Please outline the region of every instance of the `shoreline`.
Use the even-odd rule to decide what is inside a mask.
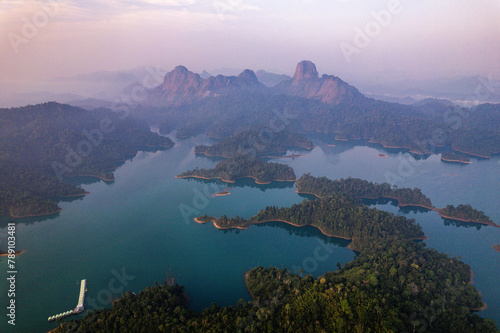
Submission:
[[[446,162],[455,163],[470,164],[473,162],[469,161],[455,160],[448,159],[441,157],[441,160]]]
[[[495,250],[500,252],[500,244],[498,245],[494,245],[492,246]]]
[[[493,157],[491,156],[487,156],[481,155],[474,153],[467,152],[451,148],[453,149],[451,150],[458,152],[469,155],[482,158],[490,159]]]
[[[414,151],[410,147],[388,146],[382,142],[378,142],[370,140],[367,140],[367,142],[375,144],[381,144],[383,148],[394,149],[407,149],[411,153],[422,155],[432,155],[436,153],[432,152],[428,153]],[[475,153],[467,152],[451,148],[454,151],[465,154],[473,156],[488,159],[490,159],[494,156],[488,156],[482,155]],[[334,139],[338,141],[348,142],[351,141],[357,141],[366,140],[364,139],[339,139],[335,137]],[[443,146],[438,146],[441,147],[445,147]]]
[[[97,178],[106,182],[111,182],[115,181],[114,175],[112,178],[107,178],[102,176],[89,174],[78,174],[74,175],[64,176],[69,178],[80,177],[88,177]]]
[[[195,149],[194,153],[198,155],[203,155],[207,157],[220,157],[228,159],[232,158],[232,156],[220,155],[215,154],[215,155],[208,154],[206,151],[200,152],[196,152],[196,146]],[[308,146],[292,145],[287,145],[286,148],[295,148],[304,149],[310,151],[312,150],[317,146],[313,145],[312,147]],[[269,153],[267,154],[285,153],[289,150],[287,149],[285,150],[276,150],[272,151],[262,152],[262,154]],[[258,157],[269,158],[278,158],[279,157],[274,157],[264,156],[260,156]],[[308,155],[297,155],[297,157],[306,156]],[[280,156],[279,158],[283,158],[283,156]],[[214,147],[212,146],[207,146],[210,147]]]
[[[252,299],[256,299],[255,298],[253,294],[250,290],[248,286],[248,279],[249,271],[247,271],[244,276],[244,280],[246,288],[248,292],[252,298]]]
[[[253,222],[249,225],[244,227],[238,226],[226,227],[222,227],[217,224],[218,219],[212,216],[210,221],[201,221],[197,218],[194,218],[194,221],[201,224],[205,224],[211,222],[213,223],[216,228],[222,230],[226,230],[235,229],[244,230],[248,229],[252,225],[265,223],[276,222],[280,222],[285,223],[291,225],[295,227],[303,227],[308,226],[316,228],[324,235],[328,237],[338,238],[352,241],[353,239],[348,237],[335,235],[324,232],[321,228],[314,225],[298,225],[293,223],[289,221],[277,219],[270,219]]]
[[[477,223],[494,227],[500,228],[500,225],[497,224],[493,222],[476,221],[474,220],[467,219],[455,217],[452,217],[442,214],[439,211],[439,209],[434,209],[438,212],[439,216],[445,219],[453,220],[461,222],[470,223]]]
[[[16,218],[17,219],[21,218],[34,217],[44,216],[51,215],[58,213],[62,211],[62,208],[60,208],[56,210],[57,211],[47,213],[43,213],[31,215],[20,216],[9,214],[12,218]]]
[[[180,179],[193,178],[209,180],[219,179],[220,180],[227,183],[234,184],[239,179],[249,178],[254,179],[255,183],[259,185],[266,185],[270,184],[274,181],[279,182],[295,182],[296,180],[297,179],[291,180],[274,179],[268,182],[259,182],[255,177],[251,176],[243,176],[235,178],[235,180],[226,180],[221,177],[206,177],[194,175],[184,176],[180,176],[178,175],[174,178]]]
[[[277,156],[262,156],[262,158],[278,159],[283,158],[295,158],[308,156],[310,155],[296,154],[298,155],[293,155]]]
[[[347,246],[348,249],[358,252],[362,251],[358,250],[351,246],[354,240],[352,237],[348,237],[331,234],[327,233],[320,227],[310,224],[311,225],[298,225],[293,223],[289,221],[277,219],[270,219],[253,222],[249,225],[244,227],[238,226],[226,227],[222,227],[217,224],[218,219],[214,217],[210,216],[211,219],[207,221],[200,221],[197,216],[194,221],[200,224],[204,224],[212,222],[215,227],[220,230],[228,230],[233,229],[244,230],[248,229],[252,225],[265,223],[276,222],[280,222],[285,223],[291,225],[295,227],[304,227],[308,226],[313,227],[317,229],[324,235],[328,237],[337,238],[350,241],[350,242]],[[419,240],[425,240],[429,239],[424,233],[424,237],[411,238],[412,241]]]
[[[476,223],[484,225],[488,225],[494,227],[500,228],[500,225],[493,222],[489,222],[477,221],[468,219],[464,219],[456,217],[447,216],[441,213],[440,209],[423,205],[417,204],[409,204],[401,203],[398,198],[386,196],[381,196],[377,197],[361,197],[361,199],[367,199],[376,200],[384,198],[389,199],[396,200],[399,207],[418,207],[438,212],[439,216],[442,218],[461,222],[472,223]],[[313,193],[305,192],[300,191],[297,187],[296,193],[313,195],[320,199],[323,198]]]
[[[63,196],[57,196],[51,198],[68,198],[84,196],[91,194],[91,192],[86,191],[80,194],[67,195]]]
[[[227,191],[220,191],[222,192],[215,193],[213,196],[213,197],[217,197],[231,195],[231,193]]]
[[[480,296],[481,296],[481,300],[483,304],[483,306],[479,308],[470,308],[471,311],[480,311],[484,310],[488,307],[486,303],[483,301],[482,300],[482,296],[480,291],[478,291]],[[470,269],[470,277],[469,284],[472,285],[473,283],[474,274],[472,269]]]
[[[437,209],[434,207],[419,204],[407,203],[401,203],[399,199],[395,197],[384,196],[381,196],[377,197],[361,197],[361,199],[369,199],[376,200],[384,198],[394,200],[398,202],[398,206],[403,207],[418,207],[427,209],[432,211],[436,211]]]
[[[25,250],[18,250],[20,251],[15,251],[14,255],[17,256],[22,254],[27,251]],[[0,257],[4,257],[9,255],[9,253],[7,252],[3,253],[0,253]]]
[[[300,191],[298,187],[297,187],[295,192],[299,194],[303,194],[312,195],[319,199],[322,199],[322,197],[316,194],[307,192]]]
[[[58,213],[62,211],[62,208],[58,208],[56,211],[44,213],[29,215],[21,215],[23,216],[16,215],[10,214],[12,213],[4,214],[9,216],[12,218],[18,219],[32,217],[36,217],[53,215]],[[82,197],[90,194],[92,192],[88,192],[86,191],[80,194],[76,194],[63,196],[50,197],[51,199],[58,198],[63,198]]]
[[[401,203],[398,198],[385,196],[381,196],[377,197],[361,197],[361,199],[367,199],[376,200],[384,198],[389,199],[395,200],[398,202],[398,206],[403,207],[409,207],[407,206],[415,207],[419,207],[424,208],[430,210],[437,210],[436,208],[417,204],[409,204]],[[305,192],[301,191],[297,187],[296,193],[303,194],[307,194],[312,195],[320,199],[322,199],[322,197],[314,193]]]

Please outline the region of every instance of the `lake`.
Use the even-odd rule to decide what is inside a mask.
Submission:
[[[235,184],[187,179],[175,179],[176,175],[188,169],[213,167],[217,160],[194,156],[194,146],[213,142],[204,135],[178,141],[172,149],[156,152],[141,152],[117,169],[113,184],[88,178],[71,179],[91,193],[83,198],[65,199],[59,203],[63,210],[54,216],[17,219],[17,249],[26,249],[25,253],[17,257],[16,304],[16,325],[14,331],[5,317],[0,321],[0,331],[46,332],[58,324],[46,322],[49,316],[73,309],[77,305],[80,280],[86,278],[88,287],[86,310],[109,306],[112,299],[129,290],[137,293],[149,285],[169,279],[185,286],[192,308],[198,311],[214,302],[223,305],[235,304],[239,299],[250,300],[242,277],[247,270],[258,265],[285,267],[318,276],[353,259],[357,253],[346,248],[348,241],[323,236],[317,229],[311,227],[297,228],[281,223],[272,223],[252,226],[246,230],[218,230],[210,223],[202,225],[191,220],[199,214],[251,217],[267,205],[288,206],[300,202],[309,196],[297,194],[294,183],[273,183],[269,185],[257,185],[250,179],[240,180]],[[278,160],[293,167],[298,177],[304,173],[332,178],[356,177],[378,182],[388,181],[401,187],[419,187],[438,208],[450,204],[469,203],[500,223],[500,179],[500,158],[486,159],[471,158],[472,163],[467,165],[445,163],[436,155],[424,157],[370,143],[329,141],[319,136],[312,136],[312,140],[318,146],[304,157]],[[500,228],[447,221],[440,218],[437,212],[397,207],[387,200],[366,202],[379,208],[416,219],[428,237],[427,245],[452,256],[459,256],[474,270],[474,285],[482,294],[488,308],[478,314],[494,319],[500,325],[500,254],[491,247],[500,243]],[[9,217],[0,217],[0,247],[5,250]],[[0,282],[0,305],[4,310],[8,303],[6,279]],[[231,195],[215,197],[211,195],[229,187]],[[1,257],[0,270],[7,272],[7,258]]]

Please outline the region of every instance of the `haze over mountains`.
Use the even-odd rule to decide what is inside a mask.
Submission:
[[[52,101],[85,107],[90,109],[102,106],[107,107],[124,93],[130,93],[130,86],[142,81],[145,77],[153,75],[158,84],[163,81],[164,76],[170,71],[154,66],[116,71],[103,71],[67,77],[58,77],[44,81],[8,81],[0,82],[0,107],[15,107]],[[370,79],[360,76],[354,76],[347,73],[340,73],[340,77],[353,85],[366,96],[385,101],[409,104],[428,98],[447,99],[455,103],[467,105],[476,105],[480,103],[500,103],[500,87],[495,77],[473,76],[461,76],[439,77],[423,80],[413,80],[400,73],[392,72],[381,72],[377,80]],[[292,79],[292,75],[278,74],[260,69],[254,73],[260,83],[268,87],[275,87],[283,82]],[[237,77],[245,69],[238,69],[220,68],[202,72],[199,76],[204,79],[214,76]],[[295,86],[295,94],[299,88]],[[327,99],[332,97],[322,96]]]
[[[332,75],[324,75],[320,78],[315,65],[310,61],[301,61],[297,66],[295,73],[292,80],[285,80],[276,86],[277,91],[286,95],[303,97],[309,99],[317,99],[329,104],[338,104],[342,102],[351,102],[363,98],[362,94],[355,88],[346,83],[339,78]]]
[[[236,76],[217,75],[204,78],[182,66],[178,66],[166,75],[156,86],[145,87],[135,83],[124,90],[124,96],[134,96],[134,91],[141,91],[139,99],[130,101],[128,107],[133,116],[146,121],[151,125],[159,125],[161,132],[168,133],[175,129],[177,137],[183,138],[203,133],[215,138],[230,136],[253,125],[266,126],[276,122],[276,117],[287,123],[291,130],[301,133],[318,132],[343,140],[367,140],[388,146],[406,148],[418,153],[431,154],[437,147],[446,146],[458,151],[488,157],[500,151],[500,134],[497,129],[489,127],[485,119],[497,119],[499,115],[498,105],[482,105],[478,113],[475,108],[459,107],[445,100],[426,99],[414,105],[406,105],[381,101],[365,96],[355,87],[335,76],[325,74],[320,77],[315,65],[309,61],[301,61],[296,67],[295,75],[271,88],[261,84],[253,71],[246,69]]]
[[[204,133],[216,138],[230,136],[253,125],[266,126],[275,121],[276,113],[293,114],[292,118],[286,120],[292,130],[300,133],[317,132],[345,140],[367,140],[388,146],[406,148],[419,153],[431,154],[437,147],[445,146],[461,152],[487,157],[500,152],[500,133],[486,121],[499,119],[499,105],[482,105],[478,107],[460,107],[446,100],[430,99],[422,93],[417,104],[410,98],[403,100],[401,105],[399,98],[386,94],[380,99],[374,99],[360,92],[356,87],[333,75],[324,74],[320,76],[314,62],[305,60],[298,63],[292,78],[259,71],[259,75],[267,80],[268,84],[272,81],[279,82],[271,87],[262,84],[253,69],[245,69],[237,75],[211,75],[205,71],[202,76],[181,65],[166,73],[160,68],[141,68],[127,72],[104,72],[71,78],[60,78],[56,81],[62,85],[68,85],[75,80],[95,90],[101,89],[98,97],[82,98],[64,102],[90,110],[100,108],[116,109],[117,105],[127,108],[133,116],[153,125],[159,126],[161,132],[167,133],[175,129],[177,137],[182,138]],[[445,81],[436,82],[433,89],[455,92],[455,98],[462,92],[464,101],[475,99],[473,106],[496,98],[496,83],[490,79],[475,78],[479,85],[474,86],[474,80],[465,80],[462,85],[454,81],[447,90]],[[74,95],[83,96],[86,90],[80,90]],[[373,91],[383,93],[383,89]],[[469,95],[464,93],[472,89]]]

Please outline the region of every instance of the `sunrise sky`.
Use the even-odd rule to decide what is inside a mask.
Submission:
[[[88,73],[96,71],[129,69],[141,66],[159,66],[167,70],[181,64],[196,72],[221,68],[241,68],[262,69],[291,75],[298,61],[308,59],[315,62],[320,73],[336,74],[343,73],[372,76],[385,71],[399,71],[412,78],[427,78],[432,76],[490,74],[500,78],[500,1],[496,0],[224,0],[190,0],[32,1],[0,0],[0,80],[30,79],[34,80]],[[355,36],[371,28],[368,40]],[[347,58],[344,53],[346,48],[356,51]],[[384,21],[380,24],[375,21],[378,12]]]

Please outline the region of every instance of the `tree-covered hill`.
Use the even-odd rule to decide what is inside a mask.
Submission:
[[[160,130],[167,132],[177,128],[177,137],[186,137],[202,133],[219,138],[227,137],[256,125],[265,126],[272,124],[279,126],[285,126],[291,131],[301,133],[324,133],[333,137],[349,140],[367,140],[391,147],[407,148],[414,152],[429,154],[435,153],[435,148],[443,146],[467,153],[487,157],[500,153],[499,104],[485,104],[469,108],[442,102],[437,102],[413,105],[405,105],[380,101],[363,96],[353,87],[334,76],[327,76],[311,80],[302,80],[299,85],[289,84],[286,89],[276,89],[264,88],[257,90],[244,87],[218,94],[210,94],[199,100],[186,99],[173,106],[169,104],[161,105],[154,103],[137,108],[136,115],[154,123],[160,123]],[[324,85],[326,90],[317,88]]]
[[[264,127],[248,130],[238,133],[233,136],[226,138],[220,140],[211,146],[202,145],[195,147],[195,153],[210,156],[219,156],[227,158],[235,157],[241,155],[245,155],[255,157],[261,157],[266,155],[286,153],[287,149],[292,148],[297,148],[310,149],[314,148],[313,143],[302,135],[285,131],[280,131],[274,132],[268,128]]]
[[[315,177],[310,174],[305,174],[298,179],[296,184],[298,192],[309,193],[321,197],[328,196],[336,193],[340,193],[358,199],[366,198],[377,199],[382,197],[396,199],[400,205],[408,205],[421,206],[430,209],[434,208],[429,198],[422,193],[420,189],[416,188],[412,189],[408,188],[398,188],[387,183],[379,184],[357,178],[352,178],[333,180],[323,177]]]
[[[414,219],[409,220],[401,216],[396,216],[390,213],[373,208],[369,208],[338,194],[315,200],[305,200],[288,208],[278,208],[274,206],[268,206],[250,219],[244,219],[239,217],[229,218],[225,215],[219,218],[203,216],[197,219],[198,223],[213,221],[217,227],[222,229],[239,228],[245,228],[253,224],[272,221],[282,221],[298,226],[313,226],[319,228],[325,235],[344,238],[352,240],[350,248],[359,251],[364,251],[380,241],[390,239],[425,239],[424,233]]]
[[[108,180],[113,180],[112,169],[128,158],[133,157],[139,149],[148,148],[165,149],[174,145],[171,140],[151,132],[145,123],[124,117],[108,110],[89,111],[67,105],[52,102],[18,108],[0,109],[0,201],[0,214],[9,214],[13,216],[26,216],[53,213],[60,208],[49,198],[85,194],[82,189],[63,182],[64,177],[80,175],[89,175]]]
[[[232,158],[219,162],[213,169],[195,169],[184,172],[178,175],[177,178],[187,178],[220,179],[226,182],[234,183],[238,178],[253,178],[259,184],[267,184],[273,181],[295,181],[296,177],[293,168],[284,164],[272,162],[266,162],[259,159],[243,156]]]
[[[245,280],[253,299],[250,303],[241,301],[235,306],[222,307],[215,304],[197,314],[187,307],[188,300],[183,287],[176,285],[170,286],[165,284],[148,287],[136,295],[128,292],[114,302],[112,308],[92,311],[80,320],[71,320],[58,327],[55,332],[268,332],[444,332],[496,333],[498,329],[492,320],[479,317],[472,312],[483,306],[480,295],[470,283],[470,267],[459,260],[412,242],[401,240],[381,243],[338,270],[329,272],[315,279],[311,275],[301,276],[284,269],[257,267],[246,273]]]
[[[400,206],[418,206],[437,211],[443,218],[454,219],[460,221],[479,223],[499,227],[492,220],[481,211],[474,209],[470,204],[457,206],[449,205],[444,208],[438,209],[433,206],[430,199],[422,193],[420,189],[416,188],[398,188],[385,183],[379,184],[356,178],[352,178],[333,180],[323,177],[315,177],[310,174],[303,174],[296,182],[298,192],[303,193],[309,193],[321,198],[338,194],[345,195],[359,202],[364,198],[369,198],[373,199],[382,198],[388,198],[397,200]]]

